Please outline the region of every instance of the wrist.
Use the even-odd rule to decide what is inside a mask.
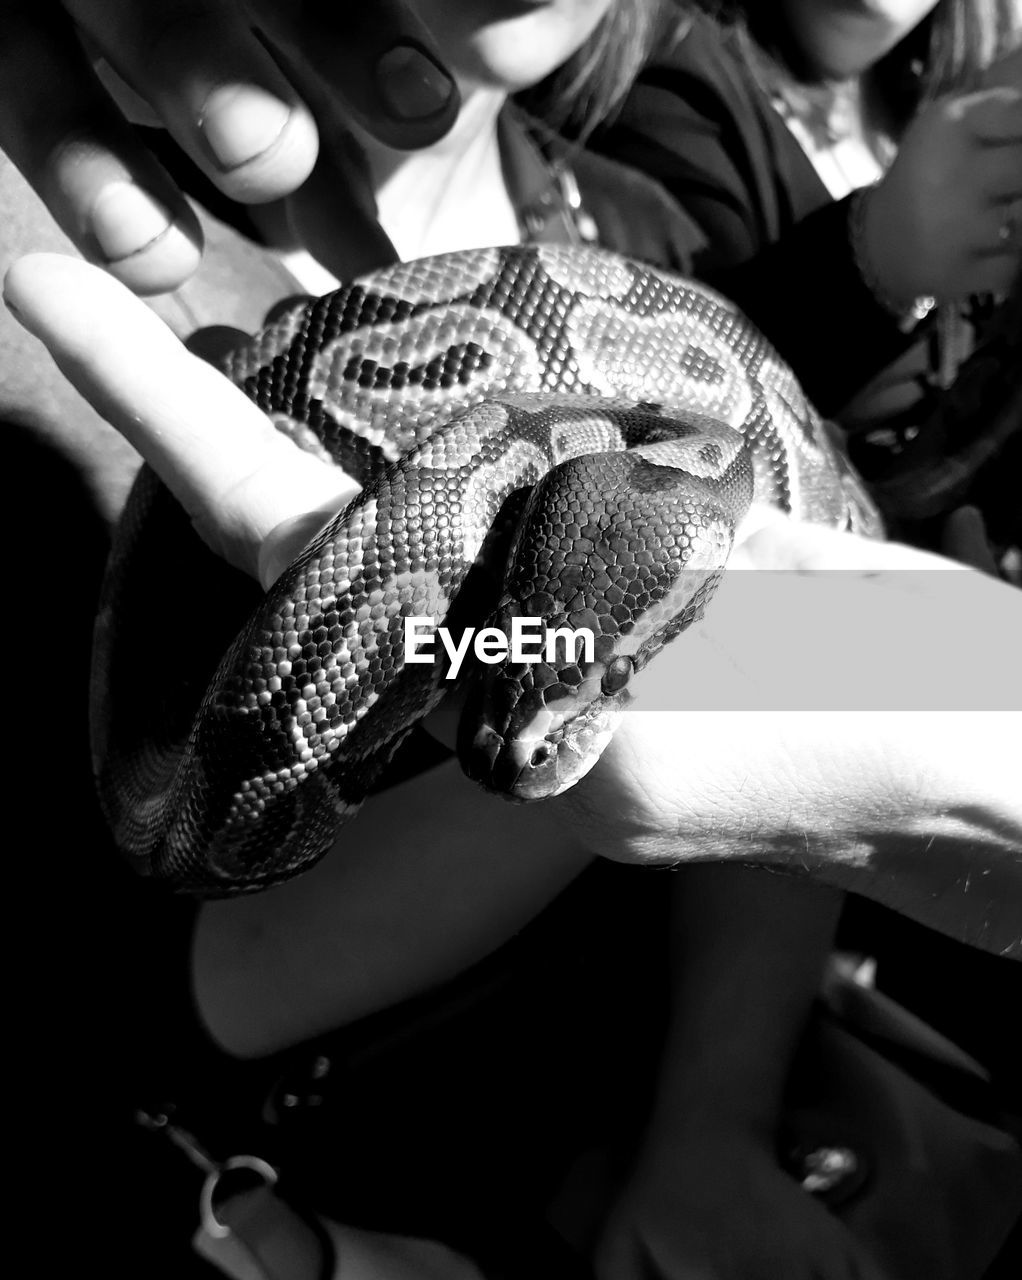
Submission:
[[[721,1073],[711,1069],[690,1080],[683,1076],[663,1081],[647,1125],[646,1143],[652,1150],[661,1147],[670,1150],[681,1144],[702,1147],[715,1143],[770,1145],[777,1125],[783,1089],[784,1073],[770,1071],[745,1075],[732,1072]]]

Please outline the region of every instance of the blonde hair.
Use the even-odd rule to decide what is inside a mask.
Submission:
[[[613,117],[653,49],[664,19],[677,11],[676,0],[613,0],[612,6],[584,45],[556,71],[539,85],[519,95],[517,100],[529,112],[568,136],[584,141],[597,127]]]

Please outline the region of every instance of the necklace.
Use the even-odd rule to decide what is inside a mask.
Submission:
[[[870,184],[882,176],[894,155],[893,140],[868,123],[861,79],[815,85],[802,84],[787,76],[777,75],[771,88],[770,102],[808,158],[833,199],[841,199],[852,191]]]

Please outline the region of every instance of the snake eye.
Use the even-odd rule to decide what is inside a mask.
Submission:
[[[610,695],[620,691],[628,682],[632,673],[632,664],[631,659],[625,656],[618,656],[611,662],[602,678],[601,687],[604,694]]]

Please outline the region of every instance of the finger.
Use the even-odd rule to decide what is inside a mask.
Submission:
[[[993,89],[985,90],[952,100],[948,107],[951,117],[963,119],[972,135],[983,145],[1000,146],[1008,145],[1022,141],[1022,89],[1004,86]]]
[[[1017,249],[1007,252],[991,250],[977,252],[964,274],[962,287],[958,290],[956,296],[963,296],[971,294],[989,294],[1002,296],[1010,292],[1018,275],[1022,257]]]
[[[984,292],[995,280],[998,286],[991,291],[1000,292],[1003,285],[1009,285],[1018,269],[1022,245],[1022,200],[999,203],[991,203],[972,214],[965,229],[963,268],[968,278],[965,282],[971,292]],[[982,280],[975,278],[978,270],[982,276]]]
[[[300,242],[316,260],[339,280],[349,281],[399,261],[399,255],[378,221],[376,204],[364,158],[350,135],[338,135],[325,142],[311,178],[287,202],[289,224]]]
[[[982,81],[983,88],[1008,87],[1022,89],[1022,43],[1015,49],[1001,57],[985,70]]]
[[[941,549],[944,554],[962,563],[996,578],[1000,576],[998,565],[991,546],[982,514],[976,506],[963,506],[950,514],[945,521],[941,535]]]
[[[969,174],[969,188],[975,190],[978,196],[991,204],[1009,203],[1022,195],[1022,141],[993,147],[983,147],[974,155]]]
[[[1016,205],[993,206],[971,220],[969,226],[972,261],[968,267],[968,289],[973,292],[1003,292],[1010,287],[1018,271],[1022,252],[1022,220],[1015,217]]]
[[[259,40],[239,7],[224,0],[191,0],[185,5],[168,0],[65,0],[66,8],[97,45],[113,68],[157,113],[180,145],[229,198],[251,203],[276,199],[298,188],[312,170],[319,142],[311,113]]]
[[[1022,199],[1022,147],[1012,149],[1011,157],[1004,164],[998,165],[996,171],[989,176],[985,183],[985,191],[988,199],[992,204],[1000,206],[1010,205]]]
[[[358,489],[337,470],[294,447],[234,385],[201,359],[189,353],[155,314],[108,275],[76,260],[46,253],[23,258],[10,268],[4,286],[4,300],[20,322],[45,343],[56,363],[77,389],[139,451],[182,503],[206,541],[230,562],[258,577],[260,550],[268,534],[284,522],[331,503],[336,511]]]
[[[285,53],[314,69],[323,92],[311,104],[316,111],[330,111],[331,104],[339,100],[352,120],[387,146],[403,150],[431,145],[445,135],[455,121],[461,100],[453,77],[444,64],[431,33],[414,12],[414,5],[401,0],[307,0],[293,8],[264,0],[259,9],[272,26],[271,35],[279,39]]]
[[[87,258],[101,264],[138,293],[155,293],[174,288],[194,272],[201,255],[202,237],[195,216],[162,168],[134,139],[92,75],[69,23],[44,5],[12,5],[0,47],[0,144],[45,202],[59,225]]]

